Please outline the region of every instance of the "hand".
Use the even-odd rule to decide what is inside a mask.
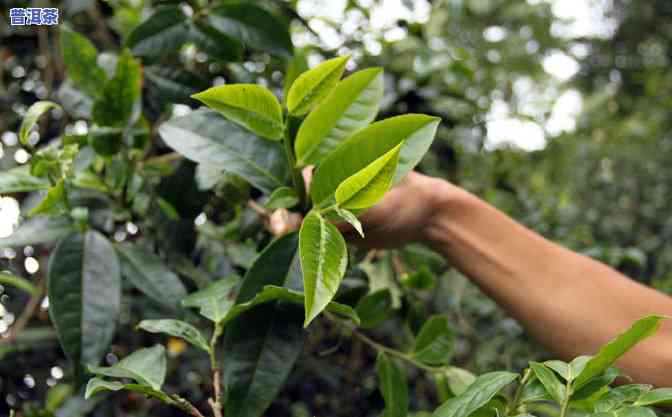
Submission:
[[[358,216],[363,226],[365,237],[363,238],[347,223],[338,224],[339,228],[349,242],[362,247],[373,249],[386,249],[400,247],[413,242],[422,242],[427,240],[427,232],[432,220],[443,202],[464,191],[444,180],[427,176],[411,171],[404,180],[391,189],[379,203],[364,213]],[[306,169],[303,174],[307,185],[312,177],[310,170]]]

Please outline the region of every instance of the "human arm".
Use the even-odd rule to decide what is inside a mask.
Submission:
[[[445,256],[452,265],[462,272],[521,323],[532,336],[554,354],[566,360],[584,354],[594,354],[601,345],[627,328],[635,321],[649,314],[672,315],[672,298],[629,279],[606,265],[552,243],[516,222],[500,211],[469,193],[443,180],[412,173],[403,184],[393,190],[375,207],[362,216],[366,237],[363,241],[350,232],[346,233],[354,243],[369,247],[394,247],[413,241],[426,243]],[[666,324],[659,332],[624,356],[618,365],[635,380],[661,386],[672,386],[672,375],[668,371],[672,362],[672,326]]]

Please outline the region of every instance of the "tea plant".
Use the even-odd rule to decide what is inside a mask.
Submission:
[[[162,9],[128,35],[127,49],[105,61],[87,39],[65,26],[60,33],[70,83],[85,93],[67,110],[94,122],[86,134],[65,133],[47,145],[36,147],[30,137],[41,116],[61,106],[46,100],[35,103],[28,111],[19,132],[20,142],[31,152],[30,164],[0,173],[0,192],[44,192],[27,214],[29,218],[2,246],[57,242],[50,256],[46,286],[50,315],[63,350],[71,361],[75,377],[87,381],[84,396],[120,390],[134,391],[176,407],[193,416],[256,417],[262,415],[284,385],[304,348],[305,329],[321,316],[378,353],[376,368],[387,417],[400,417],[412,414],[455,417],[559,413],[563,417],[575,410],[602,415],[653,415],[650,406],[672,401],[670,390],[638,385],[609,386],[621,373],[612,366],[619,357],[659,327],[662,317],[643,318],[592,357],[580,357],[571,362],[534,362],[521,374],[494,371],[477,377],[451,364],[455,334],[446,316],[426,316],[418,306],[417,294],[435,287],[435,278],[428,266],[409,272],[400,267],[398,281],[376,282],[372,272],[366,291],[351,291],[343,286],[349,263],[362,269],[373,268],[369,257],[349,250],[335,222],[348,223],[362,235],[366,233],[356,216],[374,205],[421,160],[429,148],[439,126],[439,118],[415,113],[375,121],[383,95],[383,70],[377,67],[357,71],[342,79],[349,56],[333,58],[303,72],[297,59],[285,76],[284,104],[271,89],[249,83],[219,85],[197,93],[196,89],[169,85],[152,63],[177,50],[189,40],[222,59],[239,59],[243,47],[270,48],[271,53],[288,56],[292,49],[286,38],[263,37],[250,28],[250,18],[265,19],[272,27],[280,24],[269,14],[248,4],[222,6],[210,15],[198,12],[189,17],[176,7]],[[190,398],[162,390],[168,370],[166,350],[161,344],[137,350],[110,366],[101,366],[102,357],[108,352],[130,286],[161,307],[161,314],[136,323],[138,330],[182,339],[210,359],[209,410],[199,409]],[[152,125],[147,119],[142,87],[150,97],[162,85],[170,102],[188,102],[184,92],[208,107]],[[441,403],[433,412],[411,411],[405,367],[414,367],[434,378]],[[414,338],[399,349],[380,343],[366,333],[403,309]],[[242,239],[246,213],[241,203],[251,206],[266,222],[262,251]],[[5,272],[0,281],[37,295],[42,288]],[[246,35],[220,44],[227,19],[234,19]],[[160,139],[177,153],[150,155],[149,144]],[[420,263],[432,263],[432,254],[418,248],[406,255]],[[234,265],[221,266],[217,244],[227,240],[235,243],[222,249]],[[213,206],[196,188],[213,189],[223,206]],[[155,40],[157,28],[176,31],[168,43]],[[208,247],[202,260],[183,256],[198,245]],[[316,167],[309,189],[300,172],[308,166]],[[189,240],[195,214],[201,219],[194,242]],[[124,225],[133,238],[117,238],[118,225]],[[194,170],[199,184],[180,181]],[[172,203],[186,195],[186,208]],[[291,221],[299,220],[299,233],[292,231]],[[185,234],[177,243],[165,237]],[[142,220],[142,231],[130,232]],[[207,220],[221,214],[221,223]],[[175,165],[183,157],[193,162]],[[272,226],[279,216],[281,228]],[[513,394],[506,390],[516,382]]]

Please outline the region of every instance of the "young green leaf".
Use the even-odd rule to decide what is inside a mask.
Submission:
[[[448,367],[439,374],[435,374],[437,388],[440,387],[446,397],[442,402],[446,401],[451,397],[460,395],[475,381],[476,376],[470,372],[464,369],[456,367]]]
[[[114,77],[104,84],[97,87],[101,92],[95,101],[93,106],[92,115],[94,122],[101,126],[120,127],[126,127],[133,113],[134,105],[140,99],[141,85],[141,69],[139,64],[133,57],[128,50],[124,50],[118,58]]]
[[[104,70],[97,65],[97,60],[98,52],[94,45],[84,36],[70,29],[66,24],[60,27],[60,49],[63,55],[63,60],[67,71],[67,75],[74,83],[78,88],[82,89],[85,93],[94,98],[99,96],[101,92],[101,87],[107,82],[107,77]]]
[[[379,378],[380,390],[385,402],[385,417],[406,417],[409,406],[408,390],[406,377],[402,368],[401,368],[382,351],[377,357],[376,368]]]
[[[537,362],[530,362],[530,366],[534,373],[551,397],[559,404],[563,403],[567,394],[565,385],[561,383],[553,372],[549,368],[542,364]]]
[[[136,57],[141,57],[147,62],[154,62],[159,60],[178,51],[187,40],[189,32],[189,28],[187,24],[187,17],[178,6],[165,6],[160,8],[153,14],[139,25],[131,32],[126,40],[126,45]]]
[[[261,139],[232,123],[228,122],[212,111],[204,110],[196,110],[185,116],[169,120],[159,127],[159,132],[162,138],[169,146],[189,159],[209,166],[221,168],[225,166],[227,171],[238,175],[256,187],[265,192],[269,192],[283,185],[288,172],[287,160],[282,147],[277,143]]]
[[[118,391],[124,389],[136,392],[146,396],[155,398],[167,404],[173,404],[176,402],[162,391],[155,390],[149,386],[137,384],[126,384],[115,381],[107,381],[101,378],[95,377],[88,381],[85,392],[85,398],[87,400],[96,394],[105,391]]]
[[[325,219],[318,213],[313,211],[306,216],[301,227],[299,244],[301,265],[304,277],[303,277],[305,297],[305,318],[304,327],[309,325],[312,320],[324,309],[335,295],[337,290],[344,275],[347,264],[347,251],[345,241],[336,227]]]
[[[203,316],[212,321],[218,323],[225,319],[228,312],[234,306],[237,286],[239,281],[238,277],[234,275],[214,282],[205,288],[191,294],[182,300],[183,307],[192,307],[199,308],[199,313]]]
[[[223,361],[223,371],[228,397],[224,414],[228,417],[259,417],[278,394],[303,349],[304,333],[302,329],[303,311],[292,304],[271,302],[251,309],[230,322],[225,331],[222,356],[227,359]],[[251,301],[266,285],[276,285],[302,291],[302,281],[298,252],[298,237],[296,233],[292,233],[275,240],[263,250],[244,278],[236,301],[240,304]]]
[[[293,46],[287,26],[275,16],[252,2],[222,2],[207,13],[207,21],[212,27],[220,32],[240,41],[250,47],[268,52],[281,58],[290,58],[293,52]]]
[[[591,414],[591,417],[656,417],[656,413],[649,408],[643,407],[628,406],[607,412],[600,412]]]
[[[399,155],[399,161],[395,176],[399,174],[400,170],[412,169],[414,165],[408,165],[412,160],[404,156],[405,149],[415,149],[415,145],[409,145],[415,142],[424,142],[432,140],[440,120],[435,117],[417,114],[410,114],[386,119],[372,124],[358,131],[327,156],[318,167],[314,174],[310,189],[310,193],[314,204],[318,205],[330,197],[344,180],[361,170],[403,142]]]
[[[296,51],[292,59],[288,61],[286,69],[285,74],[283,85],[283,96],[286,103],[288,95],[290,89],[297,77],[309,69],[306,54],[302,51]]]
[[[437,279],[436,275],[425,265],[421,265],[417,270],[407,274],[403,275],[401,279],[401,283],[405,286],[417,290],[429,290],[435,287]]]
[[[569,364],[569,374],[572,380],[576,378],[582,372],[586,365],[591,359],[593,357],[585,355],[574,358]]]
[[[30,168],[27,166],[18,166],[20,167],[11,168],[0,173],[0,194],[5,194],[19,192],[24,192],[42,190],[50,188],[50,182],[46,179],[33,176],[30,172]]]
[[[603,372],[619,358],[637,344],[657,331],[665,317],[653,315],[639,320],[632,325],[632,327],[602,347],[598,353],[588,361],[583,369],[574,382],[575,391],[590,381],[590,380]]]
[[[47,292],[50,302],[49,312],[62,347],[68,357],[77,364],[96,364],[105,353],[114,335],[115,323],[120,310],[121,284],[119,263],[113,246],[104,236],[94,231],[88,231],[83,234],[78,233],[72,234],[62,239],[51,254],[48,269],[48,281]]]
[[[32,208],[26,215],[30,217],[40,214],[48,214],[53,213],[63,206],[65,191],[65,184],[63,179],[60,179],[57,183],[48,190],[45,196],[38,205]]]
[[[542,363],[547,367],[553,370],[557,373],[566,381],[573,379],[571,370],[569,365],[565,362],[558,360],[550,360]]]
[[[23,278],[10,273],[6,271],[0,271],[0,285],[6,286],[8,285],[22,290],[26,292],[31,295],[37,295],[38,291],[36,287],[29,281]]]
[[[87,370],[97,375],[120,378],[129,378],[134,380],[140,384],[148,386],[155,390],[160,390],[165,380],[166,372],[166,361],[165,348],[159,344],[151,348],[144,348],[136,351],[126,357],[114,365],[109,367],[103,367],[90,365]]]
[[[355,215],[355,214],[348,210],[337,206],[335,206],[335,210],[336,214],[351,225],[352,225],[355,230],[359,233],[362,238],[364,237],[364,234],[361,222],[359,220]]]
[[[433,414],[434,417],[469,417],[471,414],[485,406],[498,392],[518,378],[517,374],[506,372],[491,372],[480,376],[461,394],[449,400],[440,406]]]
[[[55,103],[48,101],[38,101],[31,105],[28,109],[24,117],[20,127],[19,138],[20,143],[25,146],[29,146],[28,138],[32,128],[36,125],[39,118],[50,109],[61,108],[61,106]]]
[[[338,187],[335,192],[336,202],[342,207],[348,209],[366,209],[376,204],[384,195],[389,189],[395,174],[402,142],[361,170],[344,180]]]
[[[208,342],[198,329],[188,323],[179,320],[169,319],[159,319],[157,320],[144,320],[139,323],[137,327],[148,332],[155,333],[164,333],[174,337],[180,338],[209,353],[210,347]]]
[[[392,305],[392,298],[389,289],[382,289],[369,294],[368,294],[360,299],[356,306],[355,310],[360,318],[361,322],[360,328],[368,329],[373,328],[391,316],[393,312]]]
[[[116,247],[120,256],[122,275],[128,279],[136,288],[156,302],[169,308],[175,309],[180,306],[180,302],[187,294],[185,287],[178,276],[166,266],[164,261],[142,246],[136,243],[125,243]]]
[[[336,86],[303,121],[296,136],[295,147],[297,166],[302,166],[319,163],[328,153],[356,131],[367,125],[376,117],[383,94],[383,79],[382,68],[371,68],[354,73],[340,82]]]
[[[259,136],[272,140],[277,140],[281,139],[284,131],[282,111],[280,104],[271,91],[262,86],[254,84],[233,84],[217,86],[191,96],[229,119],[248,129]]]
[[[266,204],[267,208],[271,209],[290,208],[294,206],[299,202],[299,198],[294,188],[283,186],[274,190]]]
[[[242,303],[236,304],[228,313],[225,319],[223,319],[222,324],[226,324],[240,315],[249,310],[260,305],[275,301],[284,301],[300,305],[304,305],[305,301],[304,293],[286,288],[273,285],[267,285],[250,300]],[[352,320],[355,324],[359,325],[360,321],[358,315],[350,306],[332,301],[324,308],[328,311],[343,316]]]
[[[667,405],[672,404],[672,388],[659,388],[645,392],[634,402],[634,406]]]
[[[288,109],[291,115],[300,116],[305,114],[329,94],[339,81],[350,55],[330,59],[324,62],[312,69],[303,73],[296,78],[288,92],[286,100]]]
[[[453,352],[455,340],[455,334],[453,330],[449,325],[447,317],[437,315],[429,318],[423,325],[417,336],[413,356],[421,362],[431,365],[443,365],[449,363]]]

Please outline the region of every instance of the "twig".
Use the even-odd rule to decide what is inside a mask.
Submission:
[[[214,417],[222,417],[221,392],[221,384],[220,379],[221,379],[219,366],[216,355],[217,343],[223,331],[223,327],[220,323],[216,323],[210,343],[210,352],[209,350],[212,374],[213,394],[213,398],[207,400],[213,411]]]
[[[265,219],[269,218],[271,213],[269,211],[254,200],[250,199],[247,203],[248,207],[251,209],[261,217]]]
[[[36,286],[38,290],[36,294],[31,297],[13,326],[12,327],[7,338],[0,340],[0,343],[10,344],[15,340],[18,335],[26,326],[30,321],[34,315],[43,298],[45,289],[44,280],[40,278]]]
[[[92,20],[96,23],[96,29],[94,33],[106,46],[112,47],[116,46],[116,43],[114,37],[108,29],[105,21],[98,7],[97,2],[94,2],[92,6],[87,9],[87,13]]]
[[[143,164],[154,163],[168,163],[181,160],[183,157],[182,155],[176,152],[173,152],[165,154],[148,158],[142,162]]]
[[[435,367],[426,365],[418,361],[411,356],[395,349],[388,347],[377,342],[360,332],[348,322],[338,319],[332,313],[324,312],[325,316],[331,320],[342,325],[350,330],[352,335],[356,338],[378,351],[383,352],[401,359],[411,364],[416,367],[432,373],[440,372],[446,368],[444,367]]]
[[[176,394],[170,396],[175,402],[175,406],[176,406],[191,415],[195,417],[205,417],[196,407],[187,400],[183,398]]]

